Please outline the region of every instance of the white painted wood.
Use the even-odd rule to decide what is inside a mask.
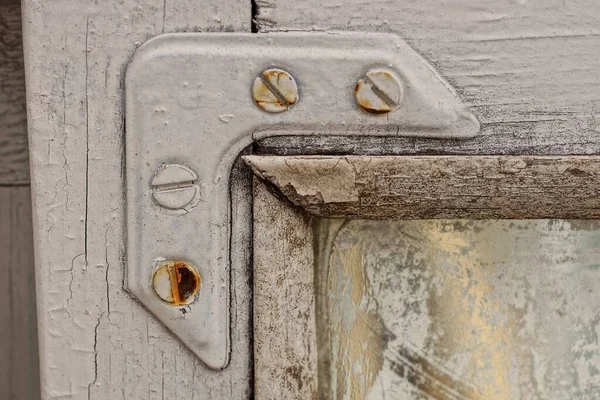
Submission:
[[[334,2],[283,0],[258,0],[256,22],[260,31],[312,30],[345,30],[395,32],[436,67],[437,71],[451,83],[481,122],[481,137],[475,140],[446,142],[415,140],[404,142],[405,152],[434,152],[447,151],[465,153],[591,154],[600,152],[600,71],[598,64],[600,53],[600,2],[593,0],[534,0],[530,1],[488,0],[475,2],[468,0],[453,0],[442,2],[435,0],[396,0],[381,2],[346,0]]]
[[[43,398],[141,399],[166,398],[238,398],[250,395],[250,362],[248,312],[250,302],[247,270],[233,271],[232,364],[223,372],[210,372],[122,289],[124,212],[122,189],[123,73],[128,59],[142,42],[164,31],[250,30],[250,3],[246,1],[188,0],[57,1],[24,0],[24,20],[28,114],[33,171],[34,214]],[[405,141],[414,152],[593,154],[600,150],[598,55],[600,51],[599,3],[593,0],[512,2],[453,0],[442,3],[432,0],[393,1],[380,3],[346,0],[332,4],[315,1],[279,0],[275,2],[258,1],[257,25],[261,30],[330,29],[395,32],[426,58],[452,83],[483,124],[480,138],[463,142]],[[246,237],[234,237],[236,259],[243,260],[249,255]],[[232,215],[235,223],[247,216],[248,204],[242,202]],[[233,185],[240,200],[247,192]]]
[[[25,80],[23,61],[20,6],[17,2],[13,4],[0,2],[0,185],[23,185],[29,183],[29,173],[26,122]]]
[[[250,366],[248,278],[246,270],[233,272],[232,358],[230,366],[222,372],[210,371],[123,289],[124,254],[123,147],[123,76],[128,61],[139,44],[158,34],[175,31],[250,30],[250,4],[240,0],[216,1],[130,0],[101,2],[66,0],[53,1],[27,0],[23,3],[25,59],[27,82],[28,127],[32,158],[32,189],[35,208],[34,215],[42,398],[134,399],[183,398],[192,399],[245,398],[250,391]],[[246,249],[232,255],[238,263],[249,255]],[[234,217],[249,213],[243,204],[234,209]],[[244,238],[233,238],[244,249]]]
[[[34,276],[34,266],[31,213],[30,189],[26,186],[19,187],[0,187],[0,361],[0,399],[32,399],[39,398],[39,385]]]

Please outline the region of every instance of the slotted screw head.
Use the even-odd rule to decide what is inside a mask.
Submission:
[[[370,113],[379,114],[388,113],[400,107],[403,101],[403,89],[401,81],[392,71],[382,68],[372,69],[366,73],[366,76],[358,81],[355,90],[355,94],[357,103],[361,108]]]
[[[276,68],[272,68],[264,71],[254,80],[252,87],[252,95],[256,105],[265,111],[272,113],[277,113],[285,111],[289,109],[299,101],[298,88],[295,79],[287,71]]]
[[[196,268],[187,262],[183,261],[166,261],[159,265],[155,271],[152,278],[152,284],[157,295],[164,301],[176,305],[186,305],[192,303],[201,286],[201,277]]]
[[[177,164],[162,164],[154,176],[151,183],[151,192],[154,202],[158,205],[168,209],[180,209],[191,203],[195,197],[199,189],[195,183],[198,178],[196,173],[186,166]]]

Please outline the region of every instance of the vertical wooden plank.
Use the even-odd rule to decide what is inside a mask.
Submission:
[[[318,399],[316,324],[315,309],[313,233],[310,217],[284,200],[278,199],[271,194],[264,183],[255,178],[254,183],[254,343],[255,365],[255,395],[257,399]]]
[[[18,3],[8,5],[0,2],[0,184],[6,185],[11,184],[17,184],[21,185],[29,183],[29,174],[26,121],[25,81],[23,59],[21,25],[21,9]]]
[[[0,1],[0,361],[0,399],[39,399],[39,369],[36,315],[32,229],[26,120],[25,83],[22,46],[21,21],[21,10],[19,1]]]
[[[30,190],[26,185],[19,187],[0,187],[0,359],[4,362],[0,363],[0,399],[32,399],[39,398],[39,385],[35,296]]]
[[[124,122],[123,79],[127,63],[137,47],[150,38],[162,32],[212,30],[250,30],[250,4],[241,0],[216,1],[128,0],[118,1],[24,0],[24,35],[29,133],[32,163],[32,188],[35,204],[34,213],[42,391],[42,398],[138,399],[187,398],[243,398],[249,395],[249,367],[250,352],[248,334],[236,336],[232,344],[231,365],[224,371],[210,371],[143,307],[123,289],[125,258],[124,239],[123,154]],[[248,299],[237,295],[233,308],[240,311],[232,320],[232,329],[247,332]],[[241,293],[247,292],[247,282],[233,281]]]

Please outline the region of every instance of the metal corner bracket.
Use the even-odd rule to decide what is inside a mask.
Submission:
[[[224,369],[229,362],[230,338],[229,191],[229,178],[233,162],[241,151],[256,139],[271,135],[398,136],[442,138],[469,138],[478,134],[479,124],[446,81],[401,39],[389,34],[345,33],[292,33],[263,34],[210,33],[170,34],[156,37],[139,48],[126,72],[126,128],[127,288],[203,361],[213,369]],[[297,84],[297,96],[288,101],[280,93],[275,97],[286,105],[282,113],[265,112],[265,107],[258,107],[256,79],[267,69],[287,70]],[[385,114],[368,113],[369,105],[357,104],[357,93],[367,81],[379,79],[377,75],[368,75],[374,68],[390,71],[402,85],[395,98],[373,88],[383,107],[391,107]],[[197,273],[197,280],[190,284],[184,280]],[[193,286],[200,289],[192,293],[186,289]],[[190,269],[178,271],[178,264]],[[365,102],[373,100],[367,93]]]

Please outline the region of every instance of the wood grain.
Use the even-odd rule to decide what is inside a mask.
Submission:
[[[53,1],[25,0],[23,4],[23,25],[32,170],[37,281],[42,398],[109,399],[192,399],[247,398],[251,392],[250,311],[248,265],[249,250],[248,239],[242,235],[231,239],[240,246],[232,255],[232,337],[231,364],[223,371],[210,371],[123,288],[125,266],[123,173],[124,97],[123,91],[124,71],[136,48],[152,37],[167,31],[250,31],[250,4],[245,1],[142,0],[100,1],[59,0]],[[232,218],[246,223],[250,205],[247,201],[232,208]],[[245,188],[235,186],[233,198],[247,197]]]
[[[30,187],[0,187],[0,361],[0,399],[36,399],[40,396],[37,342],[34,267],[30,191]]]
[[[27,142],[25,90],[25,75],[24,71],[21,26],[21,9],[18,3],[10,4],[0,2],[0,185],[24,185],[29,183],[29,162]]]
[[[255,382],[255,399],[317,399],[317,357],[314,276],[314,257],[311,219],[300,211],[293,208],[286,202],[276,198],[259,179],[254,182],[254,327]]]
[[[24,0],[24,20],[27,92],[33,173],[35,239],[39,302],[40,341],[42,350],[42,398],[136,399],[179,398],[241,398],[250,396],[249,303],[248,272],[243,261],[249,254],[246,237],[231,238],[240,245],[234,254],[233,264],[244,266],[233,271],[232,363],[224,372],[210,372],[123,290],[123,258],[124,204],[122,192],[123,74],[129,58],[140,44],[163,31],[250,31],[250,2],[238,0],[189,0],[57,1]],[[600,50],[597,17],[600,4],[593,0],[511,2],[453,0],[442,4],[433,0],[386,1],[378,3],[348,0],[333,4],[308,1],[279,0],[275,2],[258,1],[257,24],[261,31],[294,29],[387,31],[398,33],[455,85],[462,99],[470,105],[482,124],[481,137],[468,141],[404,141],[405,151],[486,154],[597,154],[600,150],[600,136],[597,59]],[[234,207],[233,222],[244,221],[249,211],[245,205]]]
[[[336,2],[281,0],[258,0],[256,23],[260,31],[314,30],[375,31],[396,33],[434,66],[438,72],[453,84],[462,100],[469,106],[482,125],[479,138],[461,141],[417,140],[375,140],[381,149],[396,153],[527,154],[599,154],[600,148],[600,71],[597,66],[600,55],[600,2],[593,0],[534,0],[530,1],[488,0],[473,2],[469,0],[453,0],[441,2],[434,0],[395,0],[381,1],[345,0]],[[299,141],[291,144],[287,138],[279,141],[267,140],[266,144],[282,150],[288,145],[301,145]],[[364,142],[350,140],[350,148]],[[340,148],[333,148],[337,155]]]
[[[589,156],[569,157],[534,156],[429,156],[377,157],[346,156],[314,157],[250,156],[245,158],[256,174],[274,185],[294,204],[317,216],[336,218],[413,219],[461,218],[480,219],[532,219],[537,218],[600,219],[600,157]]]

